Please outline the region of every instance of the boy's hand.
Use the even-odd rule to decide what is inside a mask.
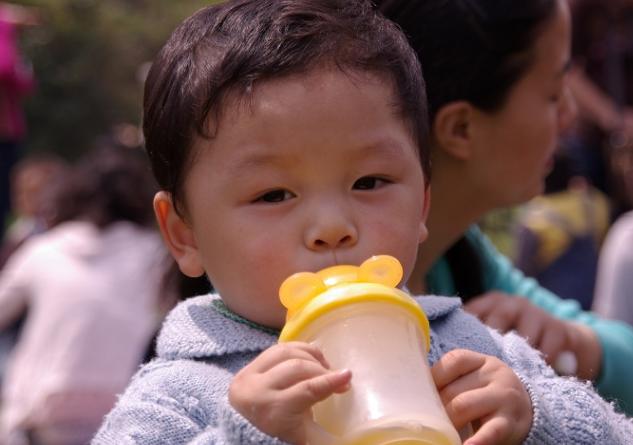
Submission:
[[[235,375],[229,389],[229,400],[231,405],[262,432],[292,444],[302,445],[306,443],[305,419],[310,416],[310,408],[316,403],[335,393],[342,393],[350,388],[351,372],[347,370],[332,371],[319,349],[312,345],[300,342],[290,342],[275,345],[266,350]]]
[[[466,311],[476,316],[485,324],[498,330],[503,333],[514,330],[528,341],[530,345],[542,352],[547,363],[551,365],[555,364],[561,352],[570,351],[574,353],[578,363],[576,375],[580,378],[594,381],[600,370],[602,359],[602,351],[597,337],[592,330],[578,324],[556,318],[530,302],[527,298],[509,295],[502,292],[495,291],[486,293],[471,300],[464,307]]]
[[[489,445],[498,444],[509,445],[522,443],[527,436],[531,427],[533,416],[531,401],[527,392],[522,383],[511,368],[497,358],[466,350],[458,349],[445,354],[431,369],[432,375],[448,415],[458,431],[471,423],[476,431],[474,435],[465,441],[463,445]]]

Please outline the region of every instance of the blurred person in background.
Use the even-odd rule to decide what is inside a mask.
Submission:
[[[608,232],[600,254],[593,308],[596,312],[608,318],[624,321],[633,326],[633,210],[620,216]]]
[[[17,31],[20,26],[27,25],[32,25],[36,23],[36,16],[32,9],[0,2],[0,240],[4,231],[5,221],[10,209],[9,180],[9,174],[13,166],[19,157],[19,147],[25,137],[26,127],[22,107],[22,101],[34,89],[34,78],[31,68],[23,62],[20,55],[17,42]]]
[[[610,210],[608,198],[580,175],[571,158],[563,151],[559,150],[555,156],[554,167],[545,180],[545,193],[533,199],[520,210],[515,229],[516,245],[515,265],[527,275],[536,278],[540,284],[562,298],[574,299],[580,303],[583,310],[590,310],[595,286],[596,272],[600,247],[610,224]]]
[[[98,150],[89,154],[75,166],[57,192],[58,196],[48,215],[52,229],[29,239],[16,250],[0,273],[0,330],[26,311],[26,321],[10,360],[0,402],[0,443],[7,445],[24,444],[65,445],[86,444],[90,439],[142,360],[163,313],[160,309],[163,279],[168,262],[160,237],[154,226],[152,201],[156,187],[141,151],[111,148]]]
[[[47,229],[47,224],[45,220],[43,210],[56,185],[61,179],[66,169],[66,163],[56,156],[48,154],[39,154],[25,157],[15,165],[10,175],[12,203],[11,222],[0,245],[0,271],[12,253],[28,238]],[[4,375],[8,356],[16,341],[23,322],[23,317],[19,317],[13,324],[0,330],[0,386]]]
[[[47,228],[43,210],[47,205],[46,201],[51,197],[51,192],[62,178],[66,171],[67,165],[65,161],[53,154],[43,153],[41,154],[27,155],[14,166],[9,176],[10,182],[11,205],[10,220],[0,247],[0,270],[14,250],[32,235],[43,232]]]
[[[571,0],[573,27],[572,48],[574,67],[569,74],[569,85],[578,106],[579,119],[570,132],[563,139],[563,144],[580,168],[580,173],[594,185],[605,192],[612,202],[614,218],[625,211],[633,209],[633,134],[633,2],[629,0]]]

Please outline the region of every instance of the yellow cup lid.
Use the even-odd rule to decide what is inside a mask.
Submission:
[[[386,255],[372,256],[359,266],[341,265],[326,268],[316,273],[302,272],[294,274],[282,283],[279,293],[282,304],[288,309],[285,325],[279,337],[279,341],[291,341],[296,339],[307,325],[325,313],[342,306],[358,302],[378,301],[398,305],[406,309],[415,316],[426,339],[426,350],[430,347],[430,331],[428,319],[416,301],[406,293],[396,288],[403,276],[402,266],[396,258]]]

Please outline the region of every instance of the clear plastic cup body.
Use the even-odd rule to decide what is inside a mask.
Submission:
[[[314,421],[331,434],[341,439],[340,444],[426,444],[458,445],[462,442],[446,414],[430,374],[425,347],[427,341],[411,311],[399,305],[378,301],[367,301],[344,305],[322,315],[307,325],[296,340],[310,342],[318,346],[333,369],[349,368],[352,372],[351,389],[343,394],[336,394],[313,406]]]

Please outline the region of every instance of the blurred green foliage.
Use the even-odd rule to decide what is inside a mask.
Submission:
[[[120,123],[140,124],[141,112],[143,68],[147,66],[178,23],[197,9],[214,2],[209,0],[14,0],[10,2],[34,7],[39,14],[39,25],[22,29],[21,42],[25,59],[32,64],[37,80],[37,91],[25,102],[29,129],[26,151],[51,151],[71,159],[88,149]]]

